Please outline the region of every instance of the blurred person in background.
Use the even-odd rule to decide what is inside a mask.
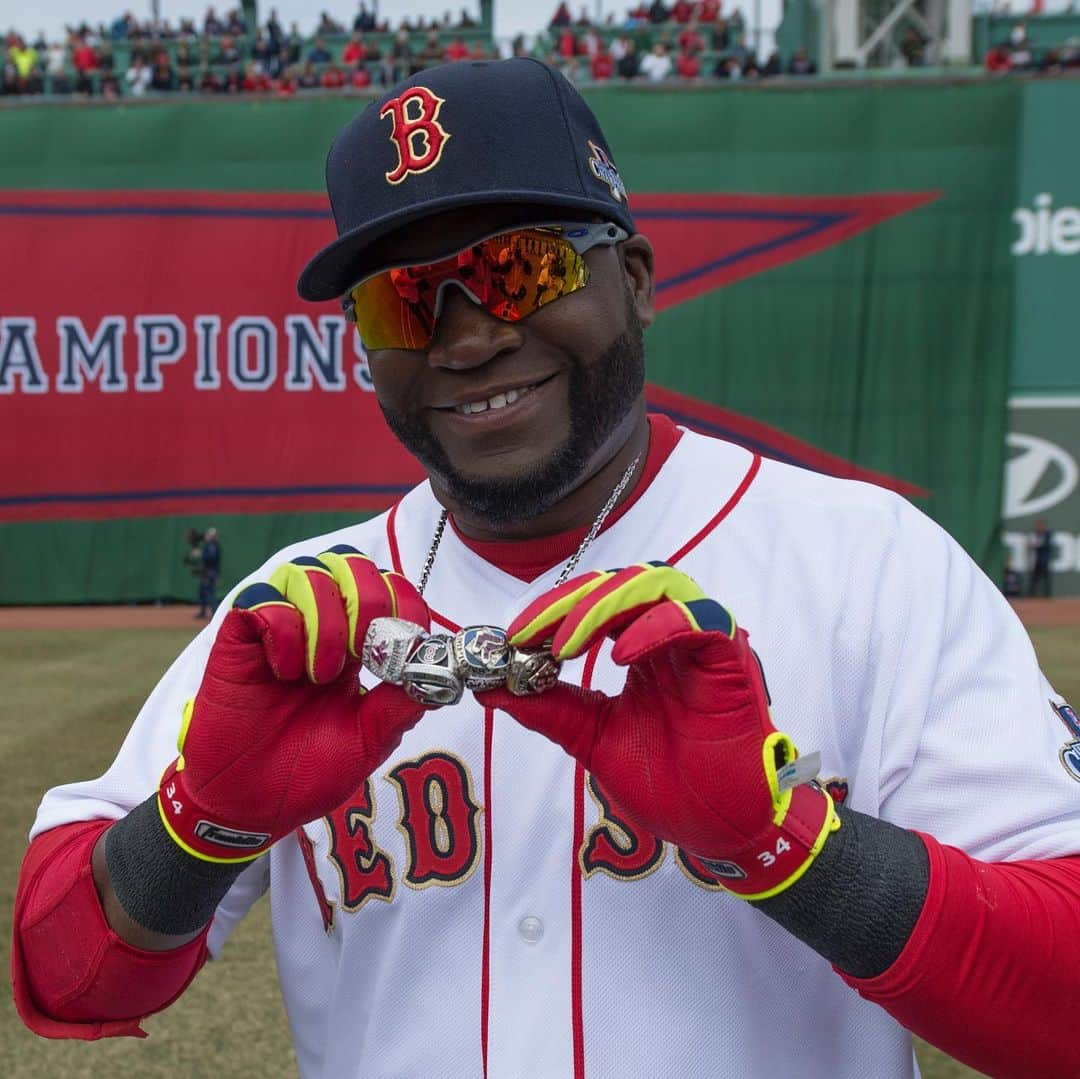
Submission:
[[[37,49],[33,45],[27,44],[21,36],[16,36],[14,45],[9,45],[9,56],[15,67],[18,87],[20,93],[33,93],[35,81],[40,82],[40,74],[38,74],[38,65],[39,55]]]
[[[273,47],[269,38],[262,29],[256,29],[250,50],[251,59],[259,63],[264,71],[270,59],[278,50]]]
[[[300,61],[303,43],[303,39],[299,31],[297,22],[293,22],[290,26],[290,30],[286,42],[289,52],[289,64],[295,64]]]
[[[469,54],[469,50],[462,37],[458,36],[447,46],[444,54],[447,61],[459,61],[467,59]]]
[[[321,76],[320,83],[323,89],[332,90],[342,89],[348,83],[345,75],[340,68],[335,63],[331,62],[324,69]]]
[[[231,34],[224,34],[220,39],[213,63],[216,65],[234,67],[240,64],[242,59],[241,54]]]
[[[615,68],[615,63],[610,53],[601,48],[593,57],[591,63],[591,73],[594,81],[606,81],[612,78]]]
[[[570,25],[572,21],[572,17],[569,9],[564,0],[558,6],[549,24],[552,27],[565,27]]]
[[[284,32],[281,24],[279,20],[276,8],[271,8],[266,26],[266,31],[268,39],[275,54],[281,50],[284,40]]]
[[[308,59],[312,64],[319,65],[329,63],[333,58],[331,53],[326,46],[324,39],[320,36],[316,36],[311,49],[308,54]]]
[[[211,617],[218,604],[216,589],[220,574],[222,555],[217,528],[211,527],[206,530],[200,550],[200,566],[199,617],[206,618]]]
[[[198,92],[205,94],[214,94],[222,92],[223,88],[222,82],[219,76],[208,67],[204,66],[200,69],[198,80]]]
[[[144,95],[151,81],[152,73],[150,69],[145,63],[140,55],[135,55],[131,65],[125,75],[125,81],[129,92],[132,96],[139,97]]]
[[[72,56],[72,64],[77,72],[88,72],[98,69],[98,52],[88,42],[85,36],[78,36],[75,40]]]
[[[289,55],[289,51],[287,47],[283,47],[269,59],[266,65],[266,72],[272,80],[284,79],[287,71],[291,66]],[[295,90],[295,73],[293,73],[293,87]]]
[[[624,38],[625,46],[623,54],[616,62],[616,69],[619,77],[625,80],[630,80],[638,76],[639,64],[639,58],[636,43],[633,38]]]
[[[208,7],[203,22],[203,35],[209,37],[220,35],[224,31],[225,26],[218,18],[213,7]]]
[[[363,60],[358,60],[353,66],[349,78],[349,83],[352,88],[357,89],[365,89],[371,86],[372,82],[372,77]]]
[[[442,43],[437,29],[430,29],[427,33],[425,43],[417,58],[427,66],[441,62],[444,57],[445,49]]]
[[[816,74],[816,66],[813,61],[808,58],[805,48],[801,47],[794,51],[788,65],[788,74],[799,76],[808,76]]]
[[[47,47],[45,57],[45,72],[49,80],[49,92],[56,94],[65,94],[70,92],[71,87],[67,76],[68,64],[68,49],[57,41]]]
[[[305,62],[297,77],[297,85],[300,90],[317,89],[320,85],[320,79],[310,60]]]
[[[1052,593],[1051,578],[1051,559],[1053,548],[1053,533],[1049,531],[1045,519],[1036,520],[1034,531],[1029,538],[1029,548],[1031,563],[1028,594],[1033,598],[1040,590],[1045,598],[1050,598]]]
[[[363,43],[361,35],[357,32],[353,32],[350,37],[343,50],[341,60],[344,65],[351,67],[364,58],[365,54],[365,47]]]
[[[323,11],[320,16],[320,20],[316,31],[319,35],[332,36],[339,36],[344,34],[345,30],[344,26],[331,17],[328,11]]]
[[[658,83],[664,81],[671,73],[673,69],[673,64],[666,45],[662,42],[657,42],[650,51],[642,59],[640,65],[640,72],[649,82]]]
[[[680,79],[687,80],[700,78],[701,72],[701,63],[696,53],[683,49],[678,55],[675,66],[676,73]]]
[[[268,93],[271,88],[270,80],[258,62],[253,60],[247,66],[242,85],[245,93]]]
[[[363,33],[368,33],[376,30],[376,20],[373,12],[368,11],[365,3],[360,3],[358,13],[354,20],[353,29]]]
[[[148,87],[155,92],[172,92],[176,87],[176,78],[170,62],[169,55],[165,50],[161,50],[157,54]]]

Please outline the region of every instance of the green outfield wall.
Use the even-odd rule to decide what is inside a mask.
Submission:
[[[933,515],[994,575],[1001,571],[1003,478],[1020,442],[1006,443],[1018,396],[1080,401],[1075,329],[1074,218],[1063,211],[1078,204],[1076,150],[1061,151],[1060,126],[1080,108],[1080,83],[977,82],[972,84],[662,91],[610,87],[590,92],[643,232],[656,238],[660,315],[646,337],[654,403],[685,421],[803,466],[874,480],[903,492]],[[280,367],[297,347],[286,320],[321,313],[282,291],[309,236],[281,209],[321,205],[323,156],[335,132],[363,103],[353,97],[288,101],[192,101],[92,107],[46,106],[0,109],[0,225],[13,238],[0,288],[0,430],[5,431],[0,509],[0,603],[122,602],[192,596],[195,585],[183,563],[185,529],[215,524],[222,533],[227,585],[287,541],[367,516],[396,497],[379,480],[408,466],[355,452],[378,421],[360,360],[344,396],[313,385],[289,396],[280,385],[232,397],[229,385],[192,392],[200,317],[219,318],[223,342],[233,324],[227,303],[216,316],[196,287],[222,258],[235,268],[228,280],[263,283],[267,307],[247,298],[239,310],[273,324]],[[311,470],[271,491],[251,469],[231,480],[236,456],[215,432],[231,422],[230,400],[238,422],[257,424],[263,412],[287,423],[294,444],[333,436],[321,459],[347,459],[365,493],[352,501],[340,483],[325,499]],[[1033,506],[1080,551],[1080,508],[1070,489],[1055,503],[1037,497],[1068,486],[1069,466],[1050,452],[1048,470],[1013,506]],[[142,311],[185,325],[186,349],[169,356],[163,386],[147,385],[134,319]],[[81,366],[79,393],[59,392],[74,353],[57,327],[76,319],[88,344],[114,309],[125,319],[116,352]],[[1074,425],[1047,408],[1022,412],[1023,431],[1080,460]],[[89,300],[78,283],[113,255],[107,236],[116,234],[127,271],[109,268],[110,288],[127,288],[123,308]],[[257,244],[280,242],[280,249],[236,251],[229,231],[247,198],[259,211]],[[139,490],[117,472],[134,453],[160,481],[161,491]],[[245,453],[277,474],[275,438]],[[1062,552],[1059,585],[1080,592],[1080,576]],[[40,381],[25,349],[30,319],[36,326]],[[42,429],[72,440],[66,456],[40,441]],[[341,436],[334,423],[354,403],[361,421]],[[107,429],[115,453],[100,455],[91,433]],[[67,230],[72,244],[70,264],[55,253]],[[179,283],[194,295],[188,308],[173,299]],[[1005,527],[1019,534],[1029,517],[1017,517]]]

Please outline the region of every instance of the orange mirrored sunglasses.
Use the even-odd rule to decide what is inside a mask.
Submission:
[[[357,283],[342,300],[347,317],[354,321],[365,349],[424,350],[430,342],[449,287],[457,287],[485,311],[506,322],[517,322],[549,303],[585,288],[590,276],[583,255],[595,246],[611,246],[628,239],[628,232],[611,223],[572,223],[537,224],[508,230],[484,238],[455,253],[430,264],[394,266],[383,270]]]

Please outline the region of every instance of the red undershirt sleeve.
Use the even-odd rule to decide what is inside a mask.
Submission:
[[[11,968],[15,1001],[20,1018],[34,1033],[51,1038],[91,1040],[122,1035],[146,1037],[139,1020],[171,1004],[186,988],[207,958],[205,931],[189,943],[172,951],[148,952],[125,943],[107,924],[93,880],[90,857],[99,836],[114,822],[100,820],[64,825],[35,837],[23,860],[15,902]]]
[[[922,834],[930,859],[930,878],[925,904],[907,945],[889,969],[875,978],[859,980],[837,972],[865,998],[881,1006],[907,1028],[966,1064],[999,1079],[1064,1079],[1078,1075],[1075,1043],[1070,1034],[1080,979],[1071,949],[1080,915],[1080,856],[1007,863],[984,863]]]

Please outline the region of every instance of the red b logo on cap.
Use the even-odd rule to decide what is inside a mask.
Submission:
[[[390,136],[398,152],[398,164],[392,171],[385,174],[388,182],[396,184],[412,173],[422,173],[434,167],[440,160],[444,147],[450,136],[438,121],[438,115],[445,101],[425,87],[415,86],[385,104],[380,112],[380,118],[391,115],[393,127]]]

